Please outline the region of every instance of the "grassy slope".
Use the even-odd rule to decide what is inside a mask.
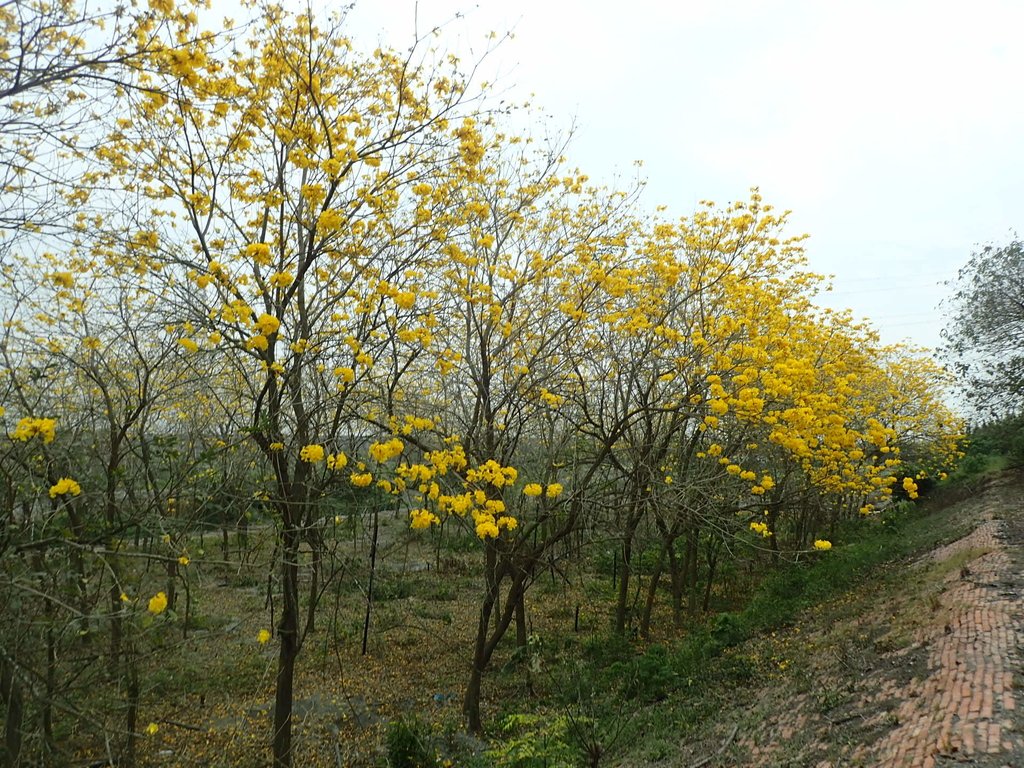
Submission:
[[[926,617],[943,576],[963,562],[910,568],[919,555],[965,534],[976,523],[971,500],[957,501],[947,487],[926,504],[854,524],[834,538],[834,548],[783,568],[750,596],[742,610],[721,615],[685,635],[664,631],[653,646],[627,642],[608,635],[611,590],[607,578],[590,575],[579,590],[546,576],[531,591],[531,621],[535,637],[528,654],[516,654],[510,642],[501,649],[484,686],[491,748],[459,734],[459,696],[464,682],[476,609],[475,552],[447,552],[444,574],[407,568],[382,573],[368,657],[358,655],[363,597],[356,574],[326,607],[301,659],[297,760],[304,766],[388,765],[387,754],[417,756],[425,764],[550,766],[569,765],[691,765],[722,750],[708,765],[745,765],[758,734],[795,696],[811,697],[820,711],[840,722],[845,718],[846,681],[910,644],[915,624]],[[263,577],[228,569],[206,573],[196,591],[202,630],[181,643],[180,628],[168,627],[147,668],[143,718],[162,725],[143,751],[150,765],[167,765],[258,765],[266,750],[275,648],[255,643],[257,629],[268,625]],[[402,552],[407,533],[398,520],[391,566],[430,561],[421,542]],[[791,734],[776,764],[786,765],[786,752],[801,754],[801,735]]]

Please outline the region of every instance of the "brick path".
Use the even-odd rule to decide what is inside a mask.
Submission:
[[[930,626],[919,632],[917,640],[928,647],[928,677],[912,679],[902,691],[893,691],[904,698],[896,713],[899,724],[882,742],[850,757],[864,759],[871,753],[880,765],[928,768],[959,762],[978,763],[980,755],[1009,755],[1024,748],[1020,733],[1013,731],[1012,713],[1016,708],[1013,690],[1013,670],[1021,641],[1019,596],[1002,586],[1014,565],[998,536],[999,523],[991,518],[992,510],[986,510],[986,521],[968,536],[934,553],[933,558],[942,561],[965,550],[989,548],[990,552],[970,561],[963,571],[950,573],[943,602],[950,605],[950,619],[944,626]]]
[[[832,768],[942,768],[955,765],[970,765],[985,768],[1024,768],[1024,699],[1020,696],[1024,683],[1013,676],[1021,666],[1024,637],[1024,503],[1019,480],[993,484],[971,503],[970,514],[980,522],[969,535],[934,552],[917,566],[949,567],[941,591],[926,606],[927,594],[910,594],[917,626],[912,641],[899,650],[878,654],[858,672],[856,664],[843,662],[845,673],[822,683],[815,691],[788,696],[780,708],[779,702],[758,730],[740,738],[733,765]],[[877,613],[858,622],[868,632],[889,623],[888,610],[900,611],[899,606],[879,606]],[[842,704],[823,703],[823,691],[838,691]],[[832,648],[838,659],[842,649]]]

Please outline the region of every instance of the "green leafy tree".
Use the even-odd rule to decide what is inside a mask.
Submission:
[[[1009,243],[1000,246],[989,244],[977,251],[959,272],[955,282],[956,290],[947,301],[948,323],[942,334],[946,344],[940,355],[960,379],[967,401],[980,412],[993,415],[1005,414],[1019,410],[1024,403],[1024,243],[1016,235]]]

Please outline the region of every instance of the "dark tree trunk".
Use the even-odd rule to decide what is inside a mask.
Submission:
[[[528,632],[525,607],[525,592],[516,603],[515,608],[516,642],[517,649],[523,650],[527,648],[528,642]]]
[[[684,574],[686,565],[685,560],[681,562],[674,545],[668,551],[669,570],[672,601],[673,624],[677,630],[683,626],[683,611],[682,607],[685,584]]]
[[[128,667],[128,705],[126,719],[126,739],[120,764],[127,768],[134,768],[136,761],[136,746],[138,727],[138,717],[140,701],[140,685],[138,675],[138,671],[135,654],[130,652],[125,660]]]
[[[687,571],[686,575],[688,587],[687,611],[689,618],[694,618],[698,613],[699,600],[698,570],[699,551],[698,547],[699,537],[699,528],[695,525],[688,530],[687,545]]]
[[[379,531],[379,510],[375,507],[373,512],[372,533],[370,553],[370,569],[367,588],[366,605],[362,637],[361,655],[366,655],[368,646],[368,636],[371,618],[374,595],[374,587]]]
[[[649,637],[650,626],[652,613],[663,568],[667,549],[671,546],[671,542],[665,541],[660,551],[651,575],[646,598],[640,624],[640,635],[645,639]]]
[[[614,628],[616,633],[620,635],[624,634],[627,624],[630,580],[631,576],[633,546],[636,530],[639,524],[640,516],[635,510],[631,510],[627,522],[622,544],[622,571],[619,579]]]
[[[709,541],[707,553],[708,565],[708,574],[703,596],[702,611],[706,614],[709,610],[710,599],[721,543],[716,537]]]
[[[292,761],[292,717],[295,662],[300,649],[298,632],[299,616],[298,582],[299,578],[298,564],[300,533],[289,514],[283,523],[281,555],[282,559],[282,607],[278,633],[280,643],[276,684],[273,735],[273,768],[290,768]]]
[[[0,692],[6,712],[5,725],[5,768],[17,768],[20,764],[24,715],[24,709],[20,683],[17,679],[13,662],[6,658],[0,658]]]

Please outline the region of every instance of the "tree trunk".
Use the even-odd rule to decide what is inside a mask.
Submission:
[[[631,510],[627,523],[622,544],[622,570],[619,581],[615,617],[615,632],[620,635],[624,634],[627,622],[630,580],[632,561],[632,548],[636,530],[639,524],[639,514]]]
[[[370,553],[370,568],[367,591],[365,613],[362,637],[361,655],[366,655],[368,646],[368,635],[371,618],[374,593],[374,586],[379,529],[379,511],[375,505],[373,513],[372,533]]]
[[[24,710],[20,684],[16,678],[13,662],[5,657],[0,659],[0,692],[6,712],[5,725],[5,768],[17,768],[20,764]]]
[[[710,598],[720,549],[720,540],[714,539],[718,544],[713,543],[709,541],[707,553],[708,563],[708,573],[704,593],[702,608],[703,613],[707,613],[709,609]]]
[[[177,560],[171,559],[166,560],[166,588],[167,608],[171,610],[176,610],[176,583],[178,563]]]
[[[687,541],[687,571],[686,575],[688,587],[687,614],[692,619],[698,615],[698,599],[699,593],[698,584],[699,528],[694,525],[689,529]]]
[[[525,592],[516,603],[515,608],[516,642],[517,649],[522,650],[526,650],[528,643],[528,636],[525,607]]]
[[[486,667],[486,647],[491,617],[497,598],[497,592],[500,587],[500,583],[497,577],[497,553],[493,543],[485,541],[484,564],[484,572],[486,589],[479,616],[470,676],[464,700],[463,709],[467,722],[467,728],[471,733],[478,734],[483,733],[480,711],[481,682],[483,673]]]
[[[651,575],[640,625],[640,635],[645,639],[649,637],[651,617],[662,572],[667,549],[671,546],[671,542],[665,541],[660,551],[653,571]]]
[[[290,768],[292,760],[292,718],[294,675],[295,663],[299,650],[298,626],[299,622],[298,577],[298,562],[300,533],[291,519],[285,519],[283,524],[281,556],[283,591],[281,616],[278,631],[280,645],[276,681],[273,736],[273,768]]]
[[[670,583],[672,596],[672,604],[673,624],[676,629],[680,629],[683,625],[683,613],[682,606],[685,583],[684,574],[686,566],[685,560],[681,563],[673,545],[668,551]]]
[[[126,656],[126,664],[128,668],[128,706],[126,718],[126,740],[120,763],[125,768],[134,768],[136,761],[136,735],[138,731],[138,718],[140,699],[140,687],[137,664],[134,652],[130,651]]]

